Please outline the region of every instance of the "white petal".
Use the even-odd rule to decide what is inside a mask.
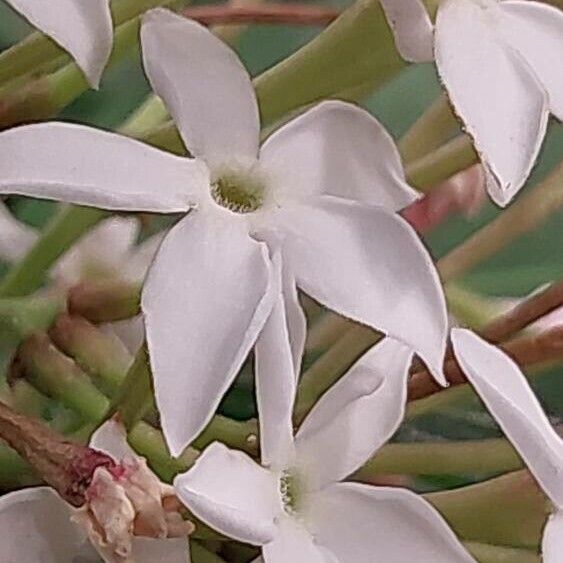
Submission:
[[[258,150],[260,123],[257,103],[250,77],[235,53],[206,28],[193,21],[174,14],[164,9],[154,9],[144,15],[141,35],[145,69],[154,90],[165,102],[179,129],[187,148],[193,155],[204,158],[209,162],[223,161],[238,158],[256,158]]]
[[[27,253],[37,240],[38,234],[36,230],[29,226],[17,220],[3,203],[0,202],[0,259],[9,263],[18,261]]]
[[[112,457],[115,461],[119,461],[125,458],[134,458],[138,457],[137,455],[127,442],[127,434],[123,425],[113,419],[109,419],[96,430],[91,437],[89,444],[91,448],[101,451]]]
[[[561,66],[561,58],[563,51],[563,10],[539,2],[516,0],[502,2],[503,17],[502,28],[507,41],[520,52],[530,65],[548,92],[551,111],[559,120],[563,120],[563,74]]]
[[[93,272],[106,276],[118,275],[122,269],[140,232],[140,224],[137,219],[120,217],[112,217],[103,221],[92,229],[64,254],[57,262],[54,269],[55,276],[67,285],[72,285],[86,278]]]
[[[286,232],[284,251],[295,273],[299,287],[326,306],[342,315],[380,330],[410,346],[428,365],[437,379],[444,381],[441,372],[446,343],[447,319],[445,300],[436,270],[428,253],[414,231],[404,220],[380,207],[354,203],[325,196],[308,205],[288,207],[283,211],[283,227]]]
[[[499,3],[494,0],[447,0],[440,5],[436,26],[436,61],[439,73],[457,113],[463,121],[467,131],[471,136],[485,166],[490,195],[500,205],[506,205],[525,182],[537,158],[546,130],[549,110],[546,92],[525,60],[518,52],[505,44],[499,36],[498,27],[502,14]]]
[[[190,470],[176,477],[174,481],[176,492],[181,501],[199,518],[220,532],[237,540],[256,545],[261,545],[272,540],[276,532],[274,520],[282,510],[279,500],[278,481],[274,473],[260,466],[244,453],[229,449],[216,441],[204,451]]]
[[[52,38],[62,47],[69,52],[83,71],[93,87],[97,87],[112,49],[113,32],[111,16],[108,0],[89,0],[85,1],[69,0],[58,0],[48,5],[36,0],[7,0],[13,7],[30,21],[37,28]]]
[[[383,206],[393,211],[400,210],[417,199],[420,195],[407,184],[400,156],[392,138],[381,124],[366,111],[355,105],[337,101],[329,101],[321,103],[279,129],[267,139],[262,148],[260,159],[268,169],[273,170],[280,184],[279,192],[286,192],[289,197],[298,198],[308,197],[312,194],[326,194]]]
[[[244,219],[227,211],[212,213],[196,209],[170,231],[161,246],[145,282],[142,301],[157,402],[160,411],[164,433],[173,455],[179,455],[185,447],[208,423],[253,345],[271,310],[273,298],[268,291],[270,280],[270,263],[265,245],[250,238]]]
[[[392,437],[403,419],[406,404],[408,371],[412,360],[412,352],[403,344],[387,337],[365,354],[318,402],[304,421],[296,437],[297,458],[307,466],[314,482],[311,486],[319,488],[332,481],[340,481],[360,467],[382,446]]]
[[[380,0],[382,6],[393,33],[397,49],[401,55],[406,61],[419,63],[433,61],[433,25],[425,6],[421,0]]]
[[[146,275],[149,267],[153,261],[160,246],[166,234],[165,230],[148,238],[132,249],[131,250],[124,266],[122,274],[125,278],[131,281],[142,282]]]
[[[276,537],[273,541],[267,544],[263,547],[263,560],[267,563],[341,563],[325,548],[317,544],[311,534],[307,531],[303,525],[291,518],[285,516],[280,518]]]
[[[466,330],[454,329],[451,334],[456,356],[466,376],[477,392],[506,435],[512,442],[551,500],[559,507],[563,507],[563,442],[554,430],[523,374],[515,363],[499,349],[487,343],[476,335]]]
[[[562,563],[563,559],[563,512],[557,512],[549,518],[544,530],[542,544],[542,553],[544,563]]]
[[[431,505],[417,495],[404,489],[376,487],[353,483],[331,485],[315,496],[313,526],[318,541],[329,548],[336,556],[340,562],[369,563],[380,561],[387,563],[403,563],[410,561],[441,563],[475,563],[474,559],[467,553],[441,516]]]
[[[286,318],[288,326],[290,345],[293,358],[294,373],[298,376],[300,372],[302,360],[304,353],[307,331],[307,322],[305,314],[299,300],[295,278],[293,274],[289,272],[289,268],[284,265],[283,272],[282,288],[286,313]]]
[[[117,210],[164,212],[181,212],[187,210],[203,189],[208,190],[209,182],[206,170],[202,164],[164,152],[124,136],[80,125],[53,122],[14,128],[0,134],[0,193],[11,193]]]
[[[0,549],[3,563],[30,563],[34,562],[49,563],[73,563],[78,554],[82,552],[82,548],[90,555],[94,555],[93,550],[86,545],[86,533],[71,521],[71,508],[49,487],[36,487],[6,494],[0,498]],[[96,561],[95,557],[84,561]]]
[[[256,342],[255,353],[256,393],[260,427],[261,458],[264,465],[280,471],[287,468],[293,457],[293,435],[292,416],[297,384],[297,378],[294,368],[282,293],[280,287],[273,310]]]
[[[189,543],[187,538],[156,539],[140,537],[133,538],[132,553],[132,560],[136,563],[188,563],[189,559]]]

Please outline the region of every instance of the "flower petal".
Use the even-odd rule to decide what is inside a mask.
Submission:
[[[561,70],[561,53],[563,53],[563,10],[539,2],[516,0],[502,1],[503,18],[502,29],[507,40],[525,58],[548,92],[551,111],[559,120],[563,120],[563,74]]]
[[[195,22],[164,9],[154,9],[144,15],[141,36],[145,69],[154,90],[165,102],[179,129],[188,150],[195,156],[203,158],[210,162],[222,162],[239,157],[246,159],[257,157],[260,123],[257,103],[250,77],[235,53],[206,28]]]
[[[35,229],[16,219],[4,204],[0,202],[0,259],[10,263],[15,262],[22,258],[30,249],[35,243],[39,235]]]
[[[425,6],[421,0],[380,0],[386,16],[393,33],[397,49],[405,61],[418,63],[429,62],[433,60],[433,25]]]
[[[403,344],[387,337],[365,354],[318,402],[304,421],[296,437],[297,458],[307,466],[314,482],[310,485],[318,489],[330,482],[342,480],[365,463],[373,454],[391,438],[403,419],[406,404],[408,371],[412,360],[412,352]]]
[[[294,519],[284,516],[279,519],[277,534],[274,540],[263,547],[263,558],[266,563],[340,563],[327,549],[322,546],[318,545],[313,537],[306,529],[303,525]]]
[[[133,540],[131,559],[136,563],[153,563],[157,562],[168,563],[189,563],[189,543],[187,538],[156,539],[141,537],[135,537]]]
[[[244,453],[229,449],[221,443],[215,442],[204,451],[190,470],[176,477],[174,481],[176,492],[181,501],[199,518],[220,532],[237,540],[256,545],[261,545],[270,541],[274,538],[276,531],[274,520],[281,511],[277,479],[274,473],[263,468]]]
[[[145,282],[142,301],[157,402],[160,411],[164,433],[173,455],[179,455],[185,447],[208,423],[260,332],[273,306],[273,296],[269,293],[271,268],[266,246],[250,238],[244,218],[226,211],[211,213],[197,208],[171,230],[162,243]]]
[[[124,136],[80,125],[53,122],[19,127],[0,133],[0,193],[10,193],[116,210],[164,212],[180,212],[188,210],[191,203],[198,200],[200,190],[207,189],[209,182],[205,168],[199,163],[164,152]]]
[[[36,27],[56,41],[60,46],[70,53],[85,74],[90,84],[94,87],[98,87],[103,70],[112,51],[113,29],[108,0],[89,0],[85,2],[73,0],[57,0],[56,4],[47,6],[43,3],[36,0],[7,0],[10,5],[19,12]]]
[[[383,206],[393,211],[402,209],[417,199],[420,195],[407,184],[400,156],[392,138],[378,121],[366,111],[355,105],[338,101],[328,101],[319,104],[279,129],[267,139],[262,148],[260,159],[268,169],[273,170],[280,184],[280,191],[295,199],[317,194],[326,194]]]
[[[445,300],[436,270],[428,253],[412,228],[400,217],[381,208],[323,196],[315,199],[311,204],[287,207],[280,213],[281,227],[285,230],[284,253],[295,273],[299,287],[326,306],[338,313],[382,331],[410,346],[427,364],[439,381],[444,381],[441,372],[446,343],[447,319]]]
[[[92,229],[64,254],[57,262],[54,268],[54,274],[66,285],[74,285],[86,277],[93,271],[99,275],[106,276],[119,275],[122,270],[139,234],[141,226],[137,219],[121,217],[112,217],[101,222]]]
[[[142,282],[146,276],[148,269],[153,261],[162,242],[166,234],[166,231],[161,231],[145,240],[130,250],[129,254],[123,267],[122,275],[127,279],[131,281]]]
[[[138,457],[137,455],[127,442],[127,434],[123,425],[113,419],[109,419],[103,424],[93,433],[89,442],[89,447],[103,452],[112,457],[115,461],[119,461],[125,458],[134,458]]]
[[[329,548],[341,562],[368,563],[381,560],[387,563],[403,563],[407,561],[416,561],[438,563],[475,563],[474,559],[468,554],[441,516],[430,504],[414,493],[403,489],[376,487],[355,483],[340,483],[328,487],[315,496],[316,500],[313,505],[313,530],[319,543]]]
[[[549,518],[544,530],[542,544],[542,553],[544,563],[561,563],[561,557],[563,553],[563,512],[558,511]]]
[[[294,447],[292,417],[297,383],[297,377],[294,369],[292,351],[290,346],[288,329],[280,280],[275,305],[263,329],[256,342],[255,355],[256,393],[260,427],[261,460],[264,465],[277,470],[284,470],[293,458]]]
[[[8,563],[26,562],[59,563],[73,563],[79,554],[90,555],[85,561],[96,561],[95,552],[87,543],[86,534],[78,526],[71,522],[71,508],[49,487],[35,487],[6,494],[0,498],[0,541],[2,560]]]
[[[554,430],[523,374],[515,363],[499,349],[489,344],[468,330],[454,329],[451,334],[456,356],[466,376],[477,392],[506,435],[512,442],[549,497],[559,508],[563,508],[563,441]]]
[[[300,372],[305,346],[307,331],[307,322],[305,314],[299,300],[296,283],[294,275],[289,272],[289,268],[284,265],[282,275],[282,288],[291,350],[293,358],[294,373],[298,376]]]
[[[447,0],[440,5],[437,17],[435,43],[437,68],[454,107],[472,138],[486,170],[489,193],[498,205],[506,205],[523,185],[530,173],[537,157],[546,131],[549,110],[546,92],[525,60],[518,52],[504,43],[497,33],[498,24],[502,19],[501,5],[495,0]]]

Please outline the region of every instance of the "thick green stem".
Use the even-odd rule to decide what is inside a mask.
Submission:
[[[362,481],[371,481],[373,477],[382,474],[445,475],[479,474],[487,474],[511,471],[521,468],[523,463],[509,442],[503,439],[488,439],[451,442],[392,443],[385,446],[365,465],[354,475],[355,479]]]
[[[479,563],[541,563],[541,557],[534,551],[526,549],[522,549],[472,542],[466,542],[465,545],[469,552],[476,558]]]
[[[445,517],[456,532],[463,540],[480,543],[537,549],[539,545],[543,527],[552,508],[534,480],[527,471],[521,470],[482,483],[453,490],[430,494],[425,496]]]
[[[21,296],[31,293],[41,287],[45,279],[46,274],[51,265],[83,235],[108,214],[104,211],[92,208],[69,206],[57,215],[27,255],[13,268],[9,272],[0,284],[0,297],[12,297]]]

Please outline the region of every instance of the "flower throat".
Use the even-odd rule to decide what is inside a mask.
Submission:
[[[232,171],[219,175],[211,184],[211,194],[216,203],[236,213],[250,213],[260,208],[264,199],[265,184],[260,179],[246,173]]]

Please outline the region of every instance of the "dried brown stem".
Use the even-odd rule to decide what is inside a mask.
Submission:
[[[189,7],[183,10],[184,15],[207,26],[221,24],[279,24],[302,25],[313,25],[324,26],[329,24],[340,15],[340,11],[335,9],[296,3],[259,5],[251,7],[234,6],[229,4],[216,6],[201,6]]]
[[[14,411],[0,401],[0,437],[4,440],[26,460],[46,483],[54,488],[67,502],[77,507],[85,503],[85,492],[91,481],[95,469],[100,466],[112,467],[115,463],[107,455],[84,446],[65,440],[39,421],[25,416]]]
[[[546,362],[563,359],[563,327],[556,327],[539,334],[519,337],[498,346],[518,364],[522,367],[526,367]],[[427,370],[421,370],[413,375],[409,381],[408,394],[409,400],[417,400],[439,392],[442,388],[436,384]],[[449,358],[444,365],[444,374],[452,386],[461,384],[467,381],[457,362],[454,358]]]

